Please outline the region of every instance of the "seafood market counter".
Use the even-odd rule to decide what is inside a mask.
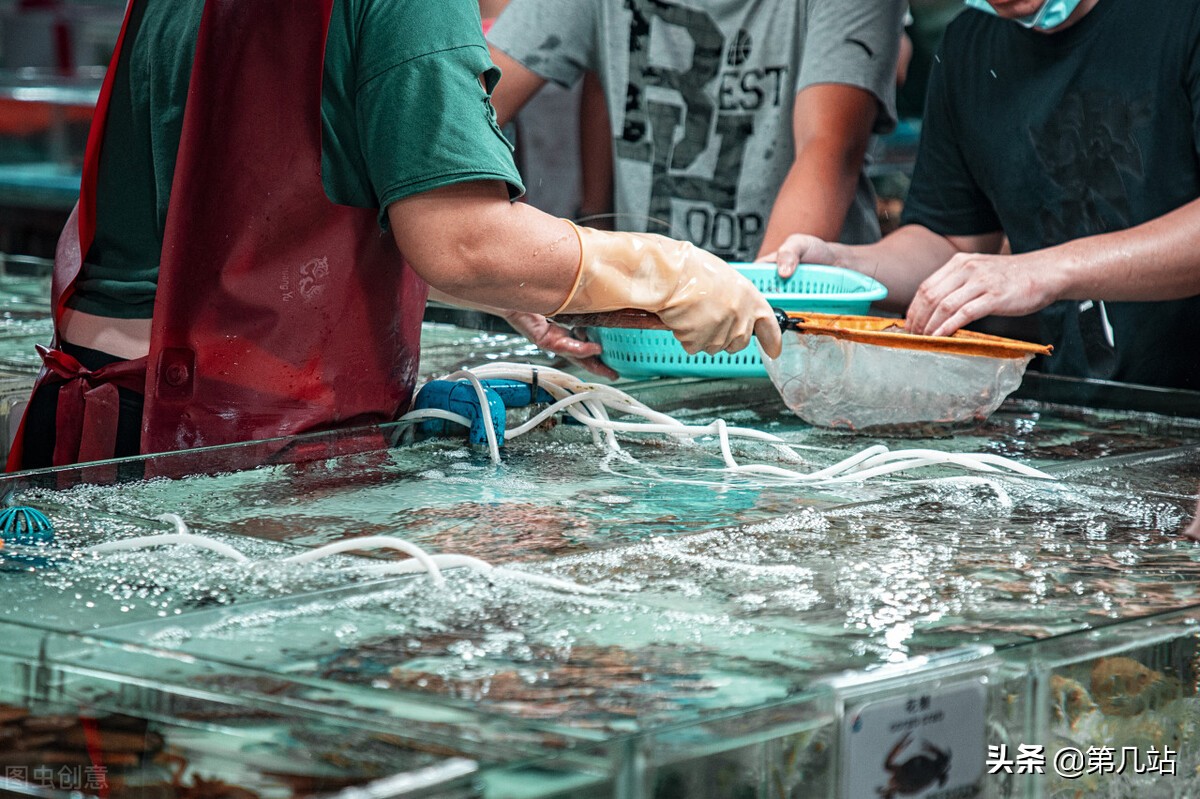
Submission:
[[[848,479],[795,479],[728,470],[717,439],[617,432],[618,449],[562,416],[506,443],[498,466],[463,437],[421,438],[403,424],[6,477],[6,502],[45,513],[53,532],[31,523],[0,552],[0,792],[41,796],[290,797],[676,798],[1199,796],[1200,550],[1180,537],[1200,483],[1200,427],[1193,395],[1126,389],[1133,412],[1105,410],[1102,387],[1034,377],[988,421],[970,429],[898,431],[909,437],[852,435],[810,428],[789,414],[767,381],[674,381],[620,385],[644,404],[694,426],[717,420],[772,433],[789,448],[737,438],[728,456],[808,474],[841,474]],[[422,371],[427,376],[483,361],[528,358],[511,340],[431,326]],[[875,445],[964,455],[907,471],[839,472],[849,456]],[[376,547],[380,537],[403,538],[439,569],[407,575],[406,553]],[[1053,477],[963,468],[981,454],[1009,458]],[[141,536],[203,535],[115,547]],[[326,545],[370,537],[320,560]]]

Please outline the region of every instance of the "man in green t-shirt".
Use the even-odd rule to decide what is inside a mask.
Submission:
[[[498,76],[483,41],[477,7],[471,0],[449,0],[433,5],[410,0],[317,0],[297,10],[289,0],[249,0],[235,4],[187,0],[133,0],[98,110],[78,207],[61,240],[55,280],[56,339],[35,392],[10,467],[31,467],[285,435],[342,424],[387,420],[405,409],[413,387],[421,308],[428,285],[442,297],[476,306],[543,314],[639,308],[656,312],[691,352],[742,349],[755,332],[769,352],[778,352],[780,337],[769,306],[748,281],[714,256],[666,238],[590,231],[510,200],[522,189],[488,95]]]

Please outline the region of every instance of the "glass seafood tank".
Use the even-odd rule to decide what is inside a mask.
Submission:
[[[1024,398],[1010,399],[986,423],[864,436],[809,427],[788,413],[767,381],[666,380],[618,385],[647,406],[710,432],[693,439],[619,429],[616,449],[569,417],[534,418],[538,407],[512,410],[508,430],[533,429],[504,443],[498,464],[463,435],[424,438],[403,424],[7,476],[6,503],[36,508],[51,520],[54,533],[5,541],[0,586],[0,734],[21,737],[44,716],[67,729],[16,765],[63,754],[96,767],[88,741],[109,730],[143,751],[122,761],[121,786],[190,797],[215,780],[261,796],[370,795],[651,798],[1197,796],[1197,549],[1179,535],[1195,504],[1200,467],[1200,426],[1191,394],[1127,390],[1158,412],[1108,412],[1090,394],[1104,387],[1033,377]],[[429,326],[424,376],[509,357],[513,340]],[[770,433],[787,444],[734,437],[723,453],[717,420]],[[773,468],[732,471],[730,461]],[[786,479],[785,470],[829,478]]]

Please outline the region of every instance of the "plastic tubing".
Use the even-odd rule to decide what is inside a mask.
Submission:
[[[541,585],[566,592],[589,595],[600,595],[598,590],[575,583],[505,567],[496,567],[486,561],[470,556],[458,554],[435,554],[430,557],[442,570],[464,567],[486,575],[500,575],[532,584]],[[423,571],[423,565],[413,560],[391,564],[369,565],[361,570],[370,574],[409,574]]]
[[[282,559],[283,563],[308,563],[342,552],[359,549],[376,549],[381,548],[398,550],[410,555],[425,567],[432,582],[439,587],[444,586],[445,580],[433,558],[422,548],[401,538],[386,536],[368,536],[337,542]]]
[[[489,454],[493,463],[498,465],[501,461],[498,442],[487,396],[479,378],[469,370],[460,370],[448,376],[445,380],[466,380],[470,382],[476,392],[479,402],[488,444]]]
[[[455,554],[430,554],[429,558],[441,570],[456,568],[468,568],[484,574],[488,574],[494,571],[494,567],[485,561],[470,556]],[[426,567],[423,562],[414,558],[392,563],[371,564],[362,567],[357,570],[369,574],[408,574],[426,572]]]
[[[425,572],[436,587],[445,587],[445,579],[441,569],[465,567],[483,574],[497,574],[529,583],[572,593],[596,595],[599,591],[571,582],[509,568],[498,568],[480,559],[461,554],[442,554],[432,555],[417,545],[397,537],[383,536],[368,536],[337,542],[282,559],[281,563],[300,563],[313,562],[341,552],[359,549],[386,548],[404,552],[412,556],[411,560],[394,563],[373,564],[362,567],[362,571],[374,574],[405,574]],[[124,539],[86,548],[84,553],[103,554],[118,551],[132,551],[163,545],[192,545],[212,551],[240,563],[252,563],[250,559],[232,546],[205,536],[190,533],[185,522],[176,514],[164,514],[156,518],[174,523],[177,532],[173,533]]]
[[[93,546],[84,550],[85,553],[102,554],[118,551],[130,551],[164,545],[190,545],[213,551],[239,563],[247,563],[250,559],[233,547],[218,541],[202,536],[189,533],[173,533],[124,539]]]
[[[992,454],[951,453],[928,449],[890,450],[881,445],[871,446],[829,467],[808,474],[765,464],[739,465],[734,458],[730,442],[731,436],[761,441],[796,456],[785,440],[771,434],[749,428],[731,427],[721,418],[706,426],[690,426],[648,407],[626,394],[610,386],[587,383],[556,369],[508,363],[496,363],[456,372],[444,379],[469,379],[485,405],[480,379],[501,378],[532,383],[535,370],[538,384],[555,398],[555,402],[518,427],[506,432],[506,440],[525,434],[556,413],[564,411],[589,428],[598,446],[601,431],[605,435],[609,450],[620,451],[615,432],[664,434],[681,440],[713,434],[718,438],[725,471],[815,482],[857,482],[891,473],[933,465],[952,465],[973,471],[996,472],[1004,470],[1039,479],[1054,480],[1053,476],[1032,467]],[[490,415],[484,418],[492,461],[499,463],[499,452]],[[608,408],[645,418],[647,422],[614,421],[608,417]]]
[[[456,423],[469,428],[471,425],[471,420],[462,415],[440,409],[429,408],[410,411],[396,421],[403,422],[417,422],[428,418],[440,419]]]

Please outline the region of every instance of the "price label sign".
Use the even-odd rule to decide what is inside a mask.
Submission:
[[[964,799],[978,794],[986,755],[985,724],[986,693],[981,681],[969,681],[942,686],[928,691],[917,688],[908,693],[870,702],[848,709],[842,728],[842,799]]]

